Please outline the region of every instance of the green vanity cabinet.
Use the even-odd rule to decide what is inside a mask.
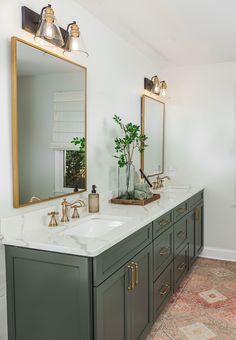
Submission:
[[[154,321],[164,308],[173,293],[180,285],[194,261],[203,249],[204,214],[203,191],[198,193],[132,234],[94,258],[11,246],[6,246],[7,299],[8,305],[8,340],[136,340],[145,339]]]
[[[95,340],[129,340],[144,339],[148,331],[151,327],[153,318],[152,314],[153,306],[152,307],[153,299],[152,270],[153,266],[152,259],[152,245],[149,245],[134,257],[121,268],[113,274],[100,285],[94,288],[95,311],[94,316],[95,320]]]
[[[83,257],[29,249],[7,246],[6,251],[7,296],[8,306],[8,340],[72,340],[79,339],[88,340],[92,339],[92,284],[91,280],[92,276],[92,264],[91,259]]]

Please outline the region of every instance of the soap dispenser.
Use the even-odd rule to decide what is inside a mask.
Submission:
[[[88,195],[88,199],[89,213],[94,213],[99,212],[99,195],[96,191],[96,185],[92,185],[92,190],[90,194]]]

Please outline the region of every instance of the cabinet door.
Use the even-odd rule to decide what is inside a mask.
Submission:
[[[150,245],[133,258],[132,263],[134,263],[136,271],[135,272],[135,287],[132,292],[134,292],[129,296],[132,300],[131,314],[132,322],[132,326],[131,336],[128,340],[144,339],[148,332],[151,327],[153,319],[153,275],[152,246]]]
[[[194,211],[195,211],[195,252],[196,256],[200,254],[203,249],[204,243],[204,235],[203,231],[204,223],[204,217],[203,202],[196,207]]]
[[[95,340],[131,340],[144,339],[147,332],[152,324],[152,291],[153,287],[152,276],[152,246],[150,245],[132,259],[124,266],[112,275],[100,285],[94,288],[95,314]]]
[[[83,257],[27,249],[14,247],[6,247],[7,292],[8,308],[8,339],[13,340],[76,340],[92,339],[93,334],[92,319],[92,300],[91,302],[92,271],[90,259]]]
[[[94,334],[96,340],[123,340],[128,339],[130,326],[128,330],[128,324],[131,322],[128,314],[131,311],[129,295],[131,294],[131,288],[129,291],[129,287],[131,276],[129,279],[129,265],[127,264],[112,275],[99,286],[94,289],[94,314],[95,330]],[[134,267],[133,272],[134,274]]]
[[[189,252],[189,267],[190,269],[193,264],[194,260],[196,259],[195,252],[195,212],[193,209],[188,215],[188,219],[187,223],[188,225],[188,234]]]

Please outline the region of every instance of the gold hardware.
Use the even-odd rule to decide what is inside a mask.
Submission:
[[[184,270],[186,266],[185,262],[184,262],[177,267],[177,268],[179,271],[183,271]]]
[[[170,249],[168,247],[165,247],[161,248],[161,249],[159,253],[162,257],[163,256],[169,254],[170,254]]]
[[[188,209],[184,208],[181,207],[175,210],[179,213],[183,213]]]
[[[159,292],[161,296],[162,296],[166,295],[169,291],[170,290],[170,286],[167,282],[160,291],[161,292]]]
[[[78,210],[78,208],[81,206],[79,205],[74,205],[70,207],[75,210],[73,210],[72,218],[75,219],[79,218],[80,216]]]
[[[49,227],[53,227],[58,226],[57,220],[56,219],[56,215],[60,215],[58,214],[60,213],[53,211],[49,213],[48,212],[48,216],[52,216],[51,217],[49,224]]]
[[[139,276],[139,268],[137,263],[134,263],[135,269],[135,285],[138,286]]]
[[[168,176],[161,177],[158,175],[156,179],[156,181],[152,182],[153,188],[154,190],[159,189],[164,187],[164,181],[165,179],[170,180],[170,177]]]
[[[74,206],[77,203],[79,203],[79,206],[76,207],[86,207],[85,203],[83,203],[85,202],[79,199],[74,201],[70,203],[67,202],[66,198],[64,198],[62,204],[61,202],[62,208],[62,215],[61,222],[65,223],[69,222],[68,211],[68,207]],[[75,217],[71,216],[74,218],[77,218]],[[78,211],[77,212],[78,214]]]
[[[196,222],[200,221],[200,217],[201,213],[200,215],[200,210],[201,209],[197,208],[195,210],[195,220]]]
[[[29,203],[39,202],[42,200],[40,198],[36,196],[32,196],[29,201]]]
[[[177,237],[181,239],[185,239],[186,237],[186,233],[182,231],[181,231],[177,233]]]
[[[20,202],[19,167],[19,156],[18,152],[19,134],[19,119],[17,103],[17,94],[18,96],[17,87],[17,43],[21,43],[25,45],[33,48],[46,54],[68,63],[82,68],[85,73],[85,122],[87,121],[87,68],[74,61],[73,61],[62,55],[52,52],[51,51],[26,41],[20,38],[16,37],[11,37],[11,70],[12,68],[11,76],[12,80],[11,84],[12,90],[12,154],[13,164],[12,168],[13,176],[13,204],[14,208],[17,208],[39,203],[53,200],[57,198],[61,198],[65,197],[65,194],[56,196],[31,202],[22,203]],[[79,192],[87,191],[87,178],[85,178],[85,188]],[[66,194],[68,196],[79,194],[76,192]],[[85,139],[87,134],[87,128],[86,123],[85,124]],[[85,156],[87,159],[87,151],[86,149]]]
[[[73,22],[70,26],[70,35],[73,37],[79,37],[80,35],[80,30],[78,24],[75,22]]]
[[[131,271],[131,283],[129,282],[128,286],[128,290],[133,290],[135,286],[135,269],[133,261],[132,263],[128,265],[128,270]]]
[[[53,23],[55,18],[54,15],[54,11],[51,6],[47,6],[44,10],[45,11],[43,15],[44,17],[44,18],[48,24],[52,24]]]
[[[160,221],[159,224],[162,228],[163,227],[169,224],[171,222],[169,220],[165,219],[164,219]]]

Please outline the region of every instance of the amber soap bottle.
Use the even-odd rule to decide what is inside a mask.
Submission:
[[[88,195],[88,199],[89,213],[94,213],[99,212],[99,195],[96,191],[96,185],[92,185],[92,190],[90,194]]]

